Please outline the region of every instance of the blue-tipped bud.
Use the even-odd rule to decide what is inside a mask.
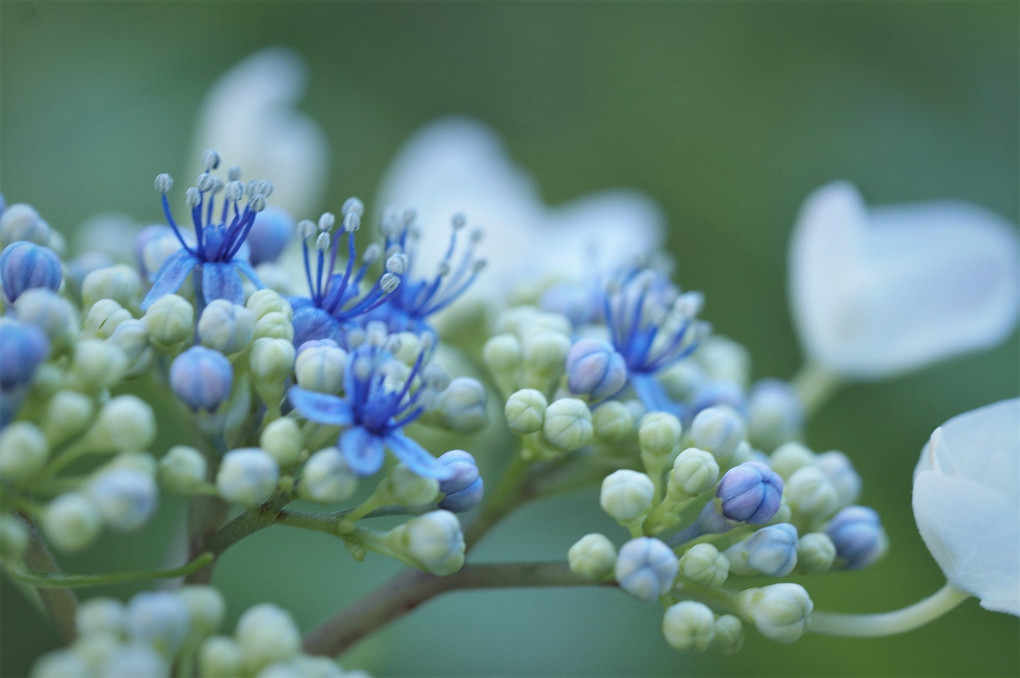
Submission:
[[[716,494],[722,515],[732,521],[754,524],[763,524],[769,521],[779,510],[783,489],[783,480],[765,464],[755,461],[749,461],[741,464],[729,470],[720,481]]]
[[[752,444],[765,451],[772,451],[784,443],[797,438],[802,430],[805,417],[804,407],[797,393],[789,382],[773,379],[768,379],[757,382],[750,391],[748,414],[748,434]]]
[[[470,453],[462,450],[452,450],[438,457],[437,462],[453,470],[453,475],[449,478],[440,482],[439,490],[447,496],[437,505],[442,509],[457,513],[465,512],[473,508],[481,501],[484,490],[484,485],[474,458]]]
[[[840,510],[826,528],[826,533],[832,540],[836,548],[837,558],[842,561],[846,569],[858,569],[866,567],[874,562],[886,552],[888,542],[878,514],[871,508],[860,506],[851,506]]]
[[[50,344],[45,334],[35,326],[0,317],[0,391],[6,391],[28,385],[31,381],[37,367],[49,356]]]
[[[782,577],[792,572],[797,563],[798,534],[794,526],[786,522],[761,528],[745,540],[731,547],[726,552],[731,571],[736,574],[763,574],[767,576]]]
[[[283,251],[296,230],[293,218],[283,210],[275,207],[268,207],[256,216],[246,241],[250,251],[250,260],[252,265],[275,261]]]
[[[572,393],[589,395],[596,400],[602,400],[613,396],[623,388],[627,379],[627,369],[623,356],[606,343],[587,338],[576,341],[567,353],[566,364],[568,387]]]
[[[6,246],[0,254],[0,278],[6,298],[10,302],[15,301],[25,290],[40,287],[55,291],[59,289],[63,277],[60,260],[57,254],[48,248],[28,241],[19,241]]]
[[[129,468],[113,468],[102,472],[89,483],[87,494],[95,504],[107,525],[119,531],[128,531],[136,529],[145,523],[155,510],[157,502],[157,488],[152,478],[144,472]]]
[[[174,359],[170,371],[170,385],[175,394],[193,410],[211,412],[229,397],[233,379],[233,372],[229,361],[219,352],[200,346],[194,346]]]
[[[647,537],[639,537],[626,543],[620,550],[615,569],[615,576],[622,589],[644,602],[651,602],[671,589],[679,568],[678,559],[671,549],[660,540]]]

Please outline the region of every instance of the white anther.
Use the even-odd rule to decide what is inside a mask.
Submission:
[[[197,206],[201,203],[201,194],[198,188],[194,187],[188,187],[185,198],[188,206],[193,208]]]
[[[217,151],[213,149],[207,149],[202,156],[202,164],[206,171],[210,171],[217,168],[220,162],[220,157]]]
[[[423,353],[431,350],[435,344],[435,339],[432,334],[427,332],[423,332],[419,337],[419,344]]]
[[[359,214],[352,212],[345,215],[343,219],[343,227],[346,232],[353,232],[360,229],[361,222],[361,218]]]
[[[369,265],[378,259],[382,253],[382,247],[377,243],[371,243],[365,250],[362,256],[362,260],[364,263]]]
[[[248,207],[255,212],[260,212],[264,210],[266,206],[266,200],[264,195],[260,194],[256,194],[249,199]]]
[[[297,225],[297,231],[302,239],[308,239],[316,235],[317,229],[315,222],[307,219],[303,219]]]
[[[682,293],[674,303],[674,311],[687,318],[695,317],[702,309],[704,302],[704,293],[697,291]]]
[[[240,181],[234,180],[226,184],[225,195],[226,199],[232,202],[238,202],[243,197],[244,191],[244,186]]]
[[[327,232],[331,230],[335,223],[335,215],[329,212],[324,212],[320,217],[318,221],[318,229],[323,232]]]
[[[211,183],[210,190],[213,195],[224,189],[224,183],[220,177],[213,175]]]
[[[155,187],[158,192],[162,194],[168,193],[171,189],[173,185],[173,178],[168,173],[160,173],[155,180]]]
[[[266,180],[259,180],[256,185],[256,192],[264,196],[265,197],[269,197],[272,193],[274,189],[274,185],[270,181]]]
[[[330,234],[325,232],[320,232],[316,240],[316,248],[322,252],[328,251],[331,245],[331,239]]]
[[[396,253],[387,258],[386,263],[386,271],[399,275],[404,273],[407,267],[408,259],[406,255],[402,253]]]
[[[465,214],[457,212],[453,215],[451,219],[451,224],[453,228],[459,230],[467,225],[467,218]]]
[[[388,272],[382,275],[380,279],[380,287],[385,294],[389,294],[395,291],[399,287],[400,281],[400,277],[392,273]]]
[[[203,172],[197,177],[195,186],[197,187],[199,191],[206,192],[211,188],[213,181],[213,176],[208,172]]]
[[[439,263],[437,267],[437,277],[443,277],[448,275],[451,271],[451,267],[448,261],[444,260]]]
[[[477,244],[481,242],[484,238],[484,230],[480,228],[476,228],[471,231],[470,238],[471,244]]]
[[[257,183],[254,180],[247,182],[245,194],[250,197],[257,193]]]
[[[392,334],[387,339],[385,349],[392,354],[397,354],[401,350],[402,340],[400,336],[396,334]]]
[[[475,273],[481,272],[487,265],[487,259],[477,259],[473,264],[472,268]]]
[[[241,171],[240,167],[233,166],[228,169],[228,181],[239,181],[241,176]]]
[[[364,212],[364,206],[361,200],[355,197],[351,197],[344,202],[342,208],[342,213],[345,215],[355,214],[360,217]]]
[[[356,378],[363,381],[369,378],[373,371],[372,361],[367,356],[361,355],[354,360],[352,367]],[[358,343],[361,344],[365,342],[365,331],[357,330],[362,335]],[[353,331],[348,336],[349,338],[355,333]]]

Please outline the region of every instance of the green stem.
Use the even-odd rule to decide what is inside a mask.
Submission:
[[[200,542],[204,552],[211,553],[214,557],[206,566],[191,573],[187,579],[188,583],[208,584],[211,579],[213,566],[217,558],[227,549],[242,539],[258,531],[274,524],[281,509],[290,501],[290,497],[284,493],[278,493],[256,510],[243,513],[210,534]]]
[[[873,614],[849,614],[814,612],[811,617],[810,631],[827,635],[857,637],[874,637],[891,635],[906,632],[920,627],[946,614],[968,598],[969,594],[948,583],[934,594],[908,607],[892,612]]]
[[[75,620],[77,611],[77,599],[73,591],[38,587],[37,592],[46,613],[64,642],[69,644],[76,636]],[[39,535],[34,525],[26,519],[26,525],[29,529],[29,541],[23,556],[24,566],[42,573],[60,573],[60,569],[46,545]],[[22,581],[15,574],[8,569],[8,574],[15,580]]]
[[[332,656],[340,654],[366,636],[416,608],[437,595],[450,591],[475,589],[586,586],[615,586],[615,582],[590,582],[572,573],[565,562],[468,565],[456,573],[443,577],[439,577],[416,570],[406,570],[307,634],[304,641],[304,651],[310,654]]]
[[[55,572],[41,572],[18,568],[9,568],[8,570],[12,578],[39,588],[79,588],[121,583],[147,579],[172,578],[186,575],[199,570],[213,561],[214,555],[206,552],[194,560],[180,567],[164,570],[149,570],[88,575],[78,575]]]
[[[793,386],[804,405],[806,412],[809,416],[819,410],[831,397],[843,383],[840,377],[814,362],[807,362],[792,380]]]

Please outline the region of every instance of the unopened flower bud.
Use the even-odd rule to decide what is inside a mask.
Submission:
[[[706,451],[695,448],[688,448],[680,453],[675,460],[673,466],[668,475],[667,484],[667,493],[671,496],[676,498],[693,497],[708,491],[714,487],[719,477],[720,469],[714,455]]]
[[[259,440],[260,447],[274,459],[281,468],[287,468],[299,461],[303,440],[299,426],[295,420],[288,417],[284,417],[273,421],[264,427]]]
[[[737,604],[743,617],[754,623],[760,633],[770,639],[782,643],[793,643],[807,631],[813,604],[806,590],[801,585],[790,583],[780,583],[758,588],[747,589],[738,595]]]
[[[744,463],[729,470],[719,483],[716,494],[722,515],[732,521],[754,524],[764,524],[774,517],[779,508],[783,490],[783,483],[780,477],[763,463],[753,461]]]
[[[44,467],[49,456],[50,448],[45,435],[34,425],[25,421],[16,421],[0,430],[0,480],[15,484],[32,476]]]
[[[546,398],[540,391],[533,389],[523,389],[512,394],[507,400],[504,412],[511,431],[521,435],[536,432],[542,429],[545,419],[548,404]]]
[[[182,494],[189,494],[205,481],[207,468],[206,460],[196,448],[185,446],[174,446],[160,459],[158,468],[160,482],[170,491]]]
[[[239,503],[247,508],[252,509],[269,499],[275,491],[280,474],[275,459],[259,448],[242,448],[229,451],[223,457],[216,479],[216,484],[221,496],[227,501]]]
[[[119,601],[112,598],[99,597],[80,602],[75,615],[76,628],[80,634],[107,634],[119,637],[124,632],[126,612],[124,605]]]
[[[104,656],[98,673],[106,678],[136,678],[140,676],[165,676],[170,669],[166,658],[150,645],[142,642],[137,642],[129,644],[111,647],[109,653]]]
[[[0,317],[0,389],[7,391],[26,386],[30,383],[39,365],[47,359],[50,353],[50,343],[43,331],[32,325]]]
[[[730,547],[725,554],[730,563],[731,571],[736,574],[762,574],[767,576],[782,577],[792,572],[797,563],[797,551],[798,537],[796,527],[787,523],[781,523],[763,527],[743,541]]]
[[[15,303],[14,307],[19,321],[36,326],[46,335],[54,352],[61,352],[70,347],[79,334],[80,321],[76,310],[71,303],[59,295],[45,288],[33,288],[24,292]]]
[[[748,411],[748,436],[755,445],[765,450],[775,450],[778,446],[799,436],[803,427],[805,415],[803,404],[792,385],[784,381],[769,379],[756,382],[750,393]]]
[[[461,450],[452,450],[437,458],[438,462],[452,470],[452,475],[447,479],[440,481],[439,490],[446,496],[438,503],[439,508],[456,513],[464,512],[473,508],[481,501],[484,491],[484,484],[473,456],[468,452]]]
[[[162,349],[166,350],[188,341],[192,338],[194,329],[194,309],[190,303],[182,297],[172,294],[168,294],[158,299],[146,310],[143,319],[149,329],[150,337],[154,344]]]
[[[801,468],[792,474],[786,482],[784,495],[786,502],[794,513],[814,521],[823,521],[832,516],[839,507],[839,498],[836,490],[825,473],[818,468],[809,466]]]
[[[249,609],[242,615],[237,624],[235,635],[241,654],[243,663],[247,670],[253,673],[264,666],[293,657],[300,651],[301,637],[298,629],[290,614],[273,604],[260,604]]]
[[[691,438],[696,447],[712,452],[719,460],[724,461],[730,457],[742,439],[744,434],[743,425],[738,417],[731,409],[723,407],[711,407],[698,413],[692,424],[691,431]]]
[[[837,557],[846,569],[859,569],[870,565],[883,555],[887,549],[888,541],[878,515],[872,508],[858,506],[850,506],[839,511],[826,528],[826,533],[835,545]]]
[[[177,594],[166,591],[140,592],[132,597],[127,606],[125,625],[127,633],[135,640],[148,644],[165,656],[172,656],[185,640],[190,622],[190,615],[187,605]]]
[[[67,493],[57,497],[46,506],[41,523],[44,532],[50,542],[57,548],[64,551],[72,551],[79,550],[93,541],[100,531],[102,524],[101,514],[91,500],[79,493]]]
[[[570,347],[570,340],[566,335],[555,332],[539,330],[529,333],[523,341],[522,352],[524,366],[528,373],[544,379],[550,379],[555,378],[561,374],[564,368],[565,360]]]
[[[201,346],[193,346],[176,357],[171,365],[169,376],[170,385],[175,395],[194,411],[212,412],[229,398],[233,380],[233,370],[229,361],[220,352]]]
[[[454,514],[444,510],[437,510],[413,518],[397,529],[399,541],[412,561],[416,563],[420,568],[437,575],[442,576],[455,572],[463,566],[465,546],[460,524]]]
[[[440,415],[445,426],[451,430],[464,433],[475,431],[485,426],[488,421],[486,405],[487,401],[487,393],[483,384],[476,379],[468,377],[459,377],[452,380],[449,384],[439,395],[437,404]]]
[[[669,607],[665,612],[662,625],[662,631],[667,641],[673,648],[683,652],[702,652],[708,649],[714,637],[715,630],[714,626],[715,616],[710,608],[702,603],[688,600],[677,603]]]
[[[250,310],[255,314],[257,320],[270,313],[276,312],[283,313],[288,319],[292,319],[293,315],[293,310],[289,303],[279,293],[274,290],[266,288],[255,292],[248,298],[245,305]]]
[[[486,343],[483,350],[483,358],[486,364],[495,375],[502,375],[511,373],[519,367],[523,359],[523,350],[518,339],[513,334],[501,334],[492,337]]]
[[[774,450],[769,458],[769,466],[786,481],[799,469],[815,464],[815,456],[813,452],[799,442],[787,442]]]
[[[654,494],[654,486],[651,479],[646,474],[626,469],[622,469],[614,472],[604,479],[601,486],[600,503],[605,512],[621,523],[629,523],[641,517],[650,510]]]
[[[206,306],[198,321],[197,332],[200,343],[204,346],[227,355],[237,353],[247,348],[254,338],[256,320],[254,312],[245,307],[234,304],[225,299],[215,299]]]
[[[258,338],[252,348],[250,364],[257,381],[268,383],[283,383],[290,373],[295,362],[295,350],[290,340],[274,338]]]
[[[829,451],[817,456],[816,464],[827,476],[838,494],[840,507],[850,506],[859,498],[861,491],[861,480],[847,456],[837,451]]]
[[[320,450],[311,455],[302,468],[298,489],[300,496],[306,500],[322,503],[335,503],[343,501],[352,496],[357,488],[358,478],[350,469],[339,449],[334,446]],[[292,421],[287,418],[276,421]]]
[[[32,667],[31,678],[87,678],[93,674],[87,660],[71,649],[52,651],[39,658]]]
[[[254,335],[255,340],[262,338],[272,338],[285,340],[289,342],[293,342],[295,333],[291,320],[286,314],[282,312],[274,311],[263,315],[255,322]]]
[[[103,471],[88,483],[86,493],[98,509],[105,523],[114,529],[120,531],[128,531],[136,529],[145,523],[155,510],[157,501],[157,489],[152,477],[138,470],[125,468],[114,468]]]
[[[0,283],[7,301],[12,303],[20,297],[26,290],[41,287],[55,292],[59,289],[63,278],[60,257],[49,248],[31,242],[22,240],[6,246],[0,253]]]
[[[246,240],[249,250],[250,260],[252,265],[275,261],[283,251],[294,233],[295,227],[293,218],[283,210],[275,207],[268,207],[256,215],[254,222]]]
[[[733,340],[720,335],[713,335],[701,343],[695,356],[704,368],[709,379],[729,382],[741,387],[747,384],[751,361],[750,356],[746,348]]]
[[[593,400],[603,400],[611,397],[617,393],[625,386],[627,379],[627,368],[623,357],[608,344],[592,339],[583,338],[574,343],[570,348],[566,357],[567,384],[570,391],[575,394],[589,395]]]
[[[233,676],[242,674],[243,658],[243,651],[237,642],[230,638],[222,636],[215,636],[210,638],[203,643],[199,652],[198,663],[200,674],[204,676]]]
[[[0,513],[0,561],[15,561],[21,557],[27,547],[29,539],[29,533],[24,523],[18,518],[12,515]]]
[[[423,477],[401,462],[393,468],[387,477],[387,485],[390,492],[401,506],[419,506],[428,504],[434,501],[439,493],[439,482],[435,478]]]
[[[320,340],[311,342],[307,342],[301,346],[295,361],[295,372],[298,384],[303,388],[312,391],[334,394],[339,393],[343,386],[344,372],[347,360],[347,352],[342,349],[332,340]]]
[[[722,585],[726,580],[730,571],[730,562],[714,545],[707,543],[700,543],[688,548],[679,559],[679,574],[686,579],[696,584],[709,588],[715,588]]]
[[[20,203],[7,206],[0,214],[0,247],[6,247],[18,241],[27,241],[40,245],[47,245],[52,236],[52,230],[46,221],[42,219],[34,208],[27,204]]]
[[[85,335],[101,339],[106,339],[112,336],[117,327],[122,323],[133,319],[132,314],[126,309],[113,299],[98,299],[89,309],[82,322],[82,330]]]
[[[581,577],[590,581],[599,581],[613,574],[617,559],[617,552],[611,541],[603,535],[598,533],[592,533],[583,537],[568,550],[568,563],[571,571]]]
[[[211,586],[184,586],[176,593],[188,609],[191,623],[189,636],[194,639],[208,637],[217,631],[222,624],[225,612],[225,601],[221,593]]]
[[[682,360],[660,371],[656,375],[671,400],[675,402],[684,402],[692,400],[695,394],[704,382],[706,377],[703,368],[695,362]]]
[[[798,541],[797,548],[797,570],[807,574],[816,574],[829,571],[834,563],[837,554],[836,547],[832,540],[826,533],[814,532],[803,535]]]
[[[156,437],[156,426],[154,414],[151,407],[139,398],[131,395],[123,395],[112,398],[103,405],[98,414],[96,422],[87,434],[87,443],[94,452],[146,451]]]
[[[562,398],[550,404],[546,411],[542,429],[545,439],[552,445],[564,451],[572,451],[584,446],[590,441],[593,435],[591,412],[583,401],[571,398]]]
[[[88,308],[101,299],[112,299],[125,308],[137,307],[141,296],[142,284],[141,278],[134,268],[123,264],[117,264],[112,266],[101,268],[91,272],[83,279],[81,292],[83,307]]]
[[[639,537],[626,543],[620,550],[615,569],[615,576],[622,589],[642,601],[651,602],[671,589],[678,570],[678,560],[672,550],[660,540],[647,537]]]
[[[714,636],[711,645],[712,650],[723,655],[731,655],[738,651],[743,645],[743,626],[741,620],[736,616],[727,614],[716,618],[714,625]]]
[[[592,413],[592,419],[594,435],[599,439],[609,443],[619,443],[635,431],[635,419],[625,404],[612,400],[600,404]]]

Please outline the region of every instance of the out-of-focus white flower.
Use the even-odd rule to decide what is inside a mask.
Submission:
[[[984,608],[1020,616],[1020,397],[991,405],[954,417],[937,429],[923,450],[914,475],[913,508],[918,527],[926,545],[952,585],[979,598]]]
[[[1014,328],[1020,308],[1020,243],[1012,224],[975,205],[949,201],[867,208],[856,189],[846,182],[834,182],[811,193],[801,210],[789,248],[789,297],[798,333],[808,357],[827,370],[847,378],[876,379],[900,373],[958,354],[994,345],[1004,339]]]
[[[417,245],[423,271],[441,260],[448,243],[451,216],[458,213],[466,214],[469,224],[483,227],[484,239],[478,250],[488,258],[488,266],[474,286],[474,294],[488,300],[504,300],[508,290],[519,289],[522,282],[542,283],[554,279],[577,281],[653,251],[662,243],[665,216],[650,198],[633,191],[616,189],[604,191],[555,208],[546,207],[532,179],[511,161],[499,136],[484,124],[467,118],[453,117],[430,122],[407,141],[388,168],[381,185],[378,205],[414,209],[425,235]]]
[[[294,106],[306,87],[306,70],[299,56],[288,49],[274,46],[254,53],[224,73],[211,88],[203,103],[196,132],[193,157],[198,158],[206,148],[216,148],[229,164],[243,169],[242,180],[267,179],[274,184],[271,204],[299,217],[310,213],[321,202],[328,170],[328,145],[323,131],[313,120],[295,110]],[[201,168],[196,167],[193,174],[197,175]]]

